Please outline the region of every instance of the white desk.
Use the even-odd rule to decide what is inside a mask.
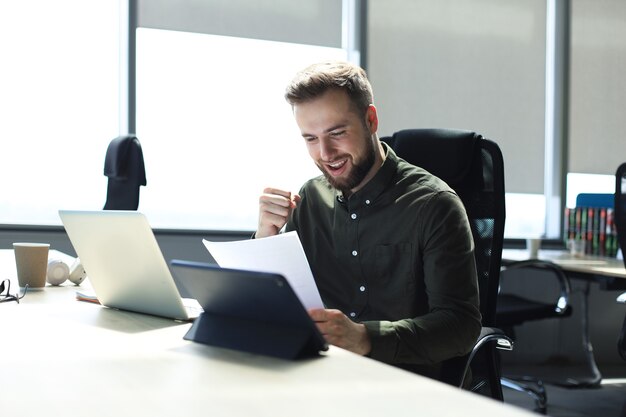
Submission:
[[[574,257],[569,252],[560,250],[539,250],[538,259],[551,261],[559,266],[573,278],[579,278],[597,281],[603,283],[617,287],[612,289],[626,289],[626,270],[623,260],[619,259],[593,256]],[[523,249],[504,249],[502,255],[503,263],[510,261],[519,261],[528,259],[528,251]]]
[[[533,416],[527,411],[436,382],[333,347],[319,358],[293,362],[210,347],[186,341],[182,338],[191,324],[105,308],[98,305],[75,300],[75,287],[69,284],[30,292],[20,303],[0,303],[0,376],[1,414],[8,416],[198,416],[366,416],[455,416]],[[0,250],[0,269],[3,277],[15,276],[12,250]]]

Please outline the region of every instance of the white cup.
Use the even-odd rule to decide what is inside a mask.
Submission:
[[[571,255],[575,257],[581,257],[585,256],[585,251],[586,241],[581,239],[569,239],[568,242],[568,248],[570,252]]]
[[[541,244],[541,239],[539,238],[528,238],[526,241],[526,246],[528,250],[528,255],[529,259],[536,259],[538,258],[538,254]]]

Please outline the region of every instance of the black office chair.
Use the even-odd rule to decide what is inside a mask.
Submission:
[[[617,347],[618,352],[622,359],[626,361],[626,315],[625,315],[620,334],[618,338]],[[619,303],[626,304],[626,292],[621,294],[618,297],[616,301]]]
[[[619,245],[622,251],[625,266],[626,268],[626,162],[620,165],[617,170],[615,176],[616,180],[614,202],[614,221],[616,228]]]
[[[457,192],[466,208],[475,244],[475,255],[478,275],[483,329],[474,349],[466,356],[451,359],[443,363],[441,381],[465,388],[503,401],[503,397],[500,382],[500,367],[495,348],[512,350],[512,342],[501,330],[494,328],[505,219],[504,171],[501,151],[495,143],[471,131],[440,129],[412,129],[396,132],[390,137],[382,137],[382,141],[388,143],[398,156],[413,164],[423,168],[447,182]]]
[[[622,163],[618,168],[615,175],[616,181],[614,203],[614,218],[620,249],[621,247],[625,267],[626,269],[626,163]],[[618,352],[623,359],[626,360],[626,316],[625,316],[617,344]],[[626,292],[617,297],[617,302],[626,304]]]
[[[139,202],[140,185],[147,185],[143,155],[140,143],[136,136],[129,135],[124,136],[120,136],[112,140],[108,146],[105,159],[104,170],[104,175],[108,177],[107,195],[104,210],[137,210]]]
[[[511,339],[516,340],[514,328],[524,323],[540,320],[569,317],[573,312],[569,301],[571,289],[569,279],[559,266],[551,262],[532,259],[525,261],[515,262],[508,265],[501,271],[500,277],[501,291],[498,295],[496,314],[496,325],[503,330]],[[544,413],[547,411],[547,395],[544,383],[541,379],[526,375],[502,377],[502,386],[526,393],[535,400],[537,411]],[[533,275],[544,290],[537,294],[533,294],[532,298],[501,289],[508,281],[518,277],[527,280]],[[553,294],[546,294],[545,289],[552,279],[556,279]],[[568,380],[570,384],[563,384],[570,386],[576,385],[576,381]],[[542,295],[542,300],[537,296]]]

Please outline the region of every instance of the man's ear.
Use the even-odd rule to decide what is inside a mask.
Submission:
[[[378,126],[378,120],[377,111],[376,107],[372,104],[370,104],[367,110],[366,115],[366,123],[369,129],[371,134],[375,134],[377,132]]]

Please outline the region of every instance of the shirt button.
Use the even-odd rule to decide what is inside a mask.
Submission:
[[[352,215],[351,213],[351,218],[354,219],[358,218],[357,217],[357,214],[353,213]]]
[[[370,204],[370,200],[368,199],[364,201],[366,202],[365,203],[368,205]]]
[[[352,251],[352,256],[357,256],[358,254],[359,253],[355,250]]]
[[[366,286],[360,286],[359,289],[361,292],[364,292],[366,288],[364,287]]]
[[[355,316],[356,318],[356,313],[355,312],[351,312],[350,315],[350,317],[354,318]]]

